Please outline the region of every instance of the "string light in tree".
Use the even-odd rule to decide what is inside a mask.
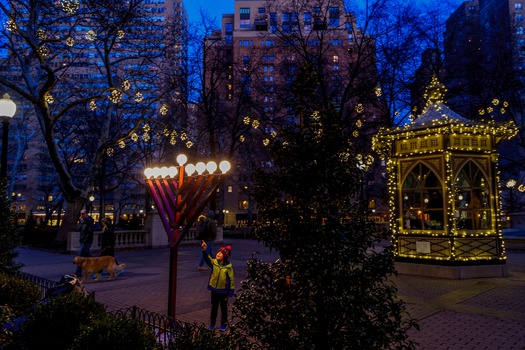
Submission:
[[[54,98],[50,93],[46,93],[45,96],[45,101],[49,104],[55,103],[54,102]]]
[[[37,51],[41,56],[45,58],[46,57],[47,57],[49,53],[49,49],[45,46],[43,45],[39,47],[38,47]]]
[[[97,37],[97,35],[95,31],[91,30],[90,30],[86,32],[85,37],[88,41],[95,41]]]
[[[120,102],[122,98],[123,93],[119,90],[114,88],[110,90],[109,100],[113,103],[116,104]]]
[[[14,20],[10,20],[6,22],[5,27],[6,30],[11,31],[16,30],[18,27],[15,21]]]
[[[75,13],[79,8],[79,1],[75,0],[61,0],[60,2],[63,11],[71,15]]]
[[[36,33],[37,37],[41,40],[45,40],[46,38],[46,34],[45,30],[41,29],[38,29]]]

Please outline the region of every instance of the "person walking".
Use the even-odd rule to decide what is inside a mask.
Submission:
[[[231,253],[231,246],[221,247],[216,254],[215,259],[209,254],[207,254],[207,245],[205,241],[201,241],[202,254],[207,265],[212,268],[207,289],[211,291],[211,306],[210,325],[207,329],[214,330],[216,326],[216,321],[219,305],[221,309],[221,322],[220,331],[227,331],[228,310],[227,305],[228,297],[232,297],[234,294],[234,273],[233,266],[229,260]]]
[[[206,255],[211,255],[212,253],[213,242],[215,241],[217,232],[216,225],[214,218],[214,211],[210,210],[206,218],[200,222],[198,227],[199,235],[198,239],[206,242],[207,249],[206,250]],[[207,267],[203,265],[205,265],[204,254],[201,254],[200,261],[199,260],[198,270],[203,271],[207,270]]]
[[[115,253],[115,245],[116,237],[113,224],[112,226],[112,221],[110,217],[106,217],[101,220],[102,228],[100,236],[100,242],[101,250],[99,256],[110,256],[114,257]],[[120,269],[116,271],[118,277],[120,275],[124,272],[124,269]],[[92,273],[91,277],[95,280],[98,276]],[[101,274],[104,270],[100,270],[97,274]],[[115,258],[115,262],[118,266],[119,264]]]
[[[88,215],[86,209],[82,209],[80,213],[80,217],[79,222],[80,222],[79,231],[80,232],[79,239],[80,247],[79,252],[79,256],[84,257],[90,257],[90,250],[93,242],[94,230],[94,221],[92,217]],[[75,274],[78,278],[82,278],[82,270],[81,266],[77,266]]]
[[[102,230],[100,236],[100,243],[101,247],[100,256],[110,256],[114,257],[115,245],[116,238],[111,218],[106,217],[101,220],[102,226]]]

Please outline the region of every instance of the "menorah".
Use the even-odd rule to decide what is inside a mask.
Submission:
[[[207,163],[201,162],[186,165],[187,157],[182,154],[177,157],[178,166],[146,168],[144,172],[147,183],[151,191],[153,200],[168,238],[170,250],[170,266],[168,300],[168,315],[175,318],[176,310],[176,299],[178,246],[185,236],[225,179],[225,174],[232,168],[228,161],[221,161],[218,167],[222,173],[217,173],[217,164],[212,161]]]

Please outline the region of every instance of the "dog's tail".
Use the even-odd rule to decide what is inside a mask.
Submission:
[[[123,264],[116,265],[116,269],[119,270],[123,270],[125,268],[126,264],[125,263],[121,263]]]

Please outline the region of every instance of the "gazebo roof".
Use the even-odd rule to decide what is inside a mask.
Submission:
[[[404,140],[418,138],[427,135],[436,134],[438,135],[449,134],[490,135],[495,138],[495,145],[499,144],[500,141],[511,138],[517,134],[518,130],[512,121],[501,123],[497,123],[493,120],[480,120],[479,122],[467,119],[452,110],[444,104],[443,99],[444,93],[447,89],[433,76],[431,83],[427,89],[425,95],[427,103],[421,115],[417,117],[408,124],[401,127],[391,128],[381,128],[377,134],[373,137],[373,148],[377,151],[391,148],[394,140]]]
[[[443,126],[453,124],[471,125],[473,126],[479,124],[461,116],[452,110],[441,101],[437,101],[426,106],[422,114],[403,128],[404,131],[411,130],[416,130],[429,128],[437,126]]]

